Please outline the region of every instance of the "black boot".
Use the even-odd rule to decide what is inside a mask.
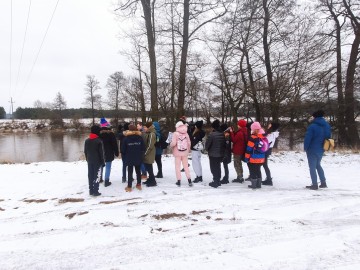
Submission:
[[[156,178],[163,178],[163,175],[161,171],[159,171],[155,177]]]
[[[194,183],[202,182],[203,181],[202,176],[199,176],[195,178]]]
[[[111,185],[112,184],[109,180],[105,180],[104,186],[106,187]]]
[[[262,184],[265,185],[273,186],[272,178],[268,178],[268,176],[263,182],[262,180]]]
[[[210,186],[214,188],[216,188],[220,185],[218,183],[213,181],[214,182],[210,182],[209,185]]]
[[[250,188],[255,189],[257,188],[257,179],[250,179],[251,183],[252,184],[247,186]]]
[[[244,178],[240,176],[237,176],[237,178],[231,181],[234,183],[243,183],[244,182]]]
[[[262,180],[262,178],[257,178],[256,187],[257,188],[261,188]]]
[[[175,184],[179,187],[181,186],[181,182],[182,181],[178,180],[177,181]]]
[[[228,184],[229,183],[228,178],[224,177],[223,178],[220,182],[222,184]]]
[[[192,179],[188,179],[188,184],[191,188],[193,185],[193,184],[191,180]]]
[[[306,186],[307,189],[314,190],[318,190],[318,185],[309,185],[311,186]]]

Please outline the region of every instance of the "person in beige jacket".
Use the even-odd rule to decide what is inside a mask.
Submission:
[[[156,138],[155,127],[154,127],[152,122],[147,122],[144,126],[144,132],[143,137],[145,145],[145,152],[144,156],[143,161],[145,168],[148,173],[148,178],[146,182],[144,184],[148,187],[156,186],[157,185],[155,177],[153,172],[153,168],[152,164],[154,163],[155,159],[156,150],[155,146]]]

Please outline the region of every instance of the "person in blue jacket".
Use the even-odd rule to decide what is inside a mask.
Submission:
[[[316,190],[319,188],[327,188],[326,180],[325,176],[324,171],[321,165],[321,160],[323,156],[324,151],[323,147],[325,139],[331,138],[331,128],[324,118],[324,110],[319,110],[311,114],[314,118],[310,125],[308,126],[305,137],[304,142],[304,150],[306,151],[312,184],[305,187],[312,190]],[[318,173],[321,183],[318,187],[317,177]]]

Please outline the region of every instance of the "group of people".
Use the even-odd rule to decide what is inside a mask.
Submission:
[[[231,181],[235,183],[242,183],[246,180],[251,181],[249,188],[257,189],[264,185],[273,186],[273,181],[268,164],[268,160],[279,134],[279,123],[275,122],[270,123],[265,131],[259,122],[248,123],[245,119],[241,119],[234,125],[222,124],[216,118],[211,124],[211,131],[205,140],[206,133],[203,128],[203,121],[198,121],[189,125],[183,115],[176,124],[174,133],[170,132],[167,140],[175,160],[176,185],[181,187],[181,172],[184,171],[189,186],[203,181],[202,164],[201,157],[205,149],[208,155],[212,180],[208,185],[214,188],[229,183],[229,170],[228,165],[233,159],[236,178]],[[119,133],[120,147],[118,147],[116,135],[112,131],[108,122],[103,117],[99,125],[92,126],[90,136],[85,142],[85,155],[88,165],[89,193],[94,196],[99,196],[99,184],[102,180],[103,170],[105,169],[104,184],[105,188],[110,185],[111,162],[121,153],[123,164],[123,182],[128,182],[125,191],[132,192],[133,172],[135,167],[136,175],[136,188],[141,190],[141,180],[144,176],[147,180],[143,183],[148,187],[157,186],[156,178],[163,178],[161,157],[163,149],[158,142],[165,136],[161,133],[160,123],[156,122],[148,122],[143,126],[141,122],[136,125],[132,123],[119,126]],[[308,127],[304,142],[304,149],[307,155],[312,184],[305,187],[314,190],[327,187],[324,172],[321,166],[321,159],[324,152],[322,146],[325,139],[331,136],[330,125],[324,120],[324,111],[320,110],[313,113],[314,120]],[[192,181],[188,160],[188,156],[191,152],[192,168],[196,176]],[[244,179],[243,162],[247,164],[250,176]],[[155,177],[152,165],[156,160],[158,172]],[[262,180],[261,167],[264,167],[266,178]],[[224,175],[221,179],[221,164],[223,164]],[[319,187],[317,183],[317,173],[321,182]]]

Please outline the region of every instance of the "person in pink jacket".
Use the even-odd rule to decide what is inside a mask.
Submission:
[[[185,125],[181,120],[175,124],[176,130],[173,135],[170,145],[172,149],[173,154],[175,158],[175,168],[177,181],[175,185],[180,186],[181,184],[181,171],[180,167],[182,162],[183,169],[184,167],[186,178],[187,176],[189,186],[192,186],[190,171],[188,165],[188,155],[190,151],[191,147],[191,141],[189,136],[187,132],[188,126],[185,122]]]

